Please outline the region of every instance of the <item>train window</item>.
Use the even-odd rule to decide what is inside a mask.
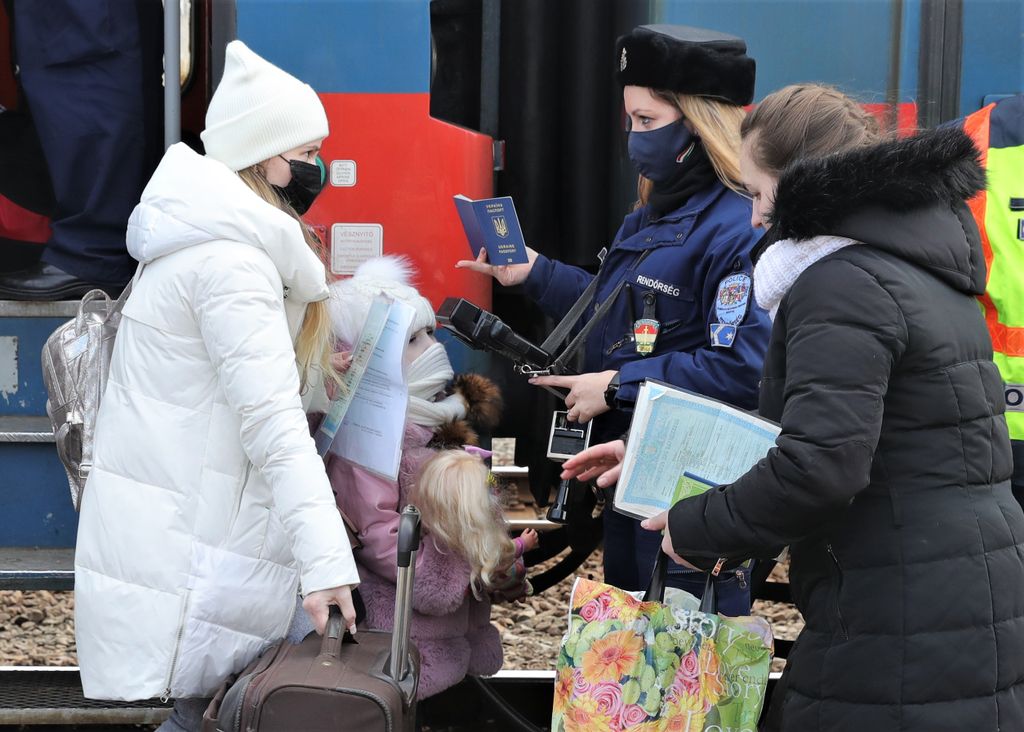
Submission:
[[[497,137],[501,0],[431,0],[431,27],[430,110],[431,116]]]

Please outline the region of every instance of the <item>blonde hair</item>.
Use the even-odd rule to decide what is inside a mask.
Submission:
[[[740,138],[740,127],[746,113],[743,108],[731,103],[706,97],[681,94],[669,91],[651,90],[653,96],[672,105],[691,123],[706,152],[719,181],[728,188],[738,193],[744,193],[740,179],[739,160]],[[637,190],[638,197],[637,208],[647,205],[654,182],[640,175]]]
[[[410,494],[410,501],[420,510],[424,526],[435,540],[464,558],[471,567],[471,587],[478,598],[479,590],[492,588],[501,578],[494,575],[503,571],[514,561],[515,550],[502,517],[500,505],[490,486],[489,471],[481,459],[463,450],[440,450],[423,468]]]
[[[325,380],[332,380],[335,384],[342,386],[339,375],[330,362],[330,357],[334,349],[334,341],[328,299],[308,303],[301,328],[295,343],[296,360],[299,368],[300,388],[304,391],[309,382],[310,372],[315,369],[321,371]],[[290,215],[300,224],[305,242],[318,256],[322,262],[326,259],[323,245],[299,216],[296,211],[281,198],[267,180],[260,163],[238,171],[238,175],[247,186],[268,203]],[[325,283],[328,275],[324,266]]]

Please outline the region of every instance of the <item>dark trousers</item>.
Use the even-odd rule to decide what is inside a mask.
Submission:
[[[604,512],[604,568],[605,582],[622,589],[633,591],[647,589],[662,540],[661,532],[647,531],[640,527],[640,522],[614,511],[606,504]],[[748,570],[725,571],[715,582],[718,611],[727,616],[749,615],[751,601]],[[706,577],[704,573],[670,564],[666,586],[682,589],[698,597],[702,597]]]
[[[56,203],[51,236],[44,249],[43,260],[83,279],[99,283],[125,283],[137,267],[125,248],[126,223],[162,153],[162,16],[159,2],[152,0],[45,0],[13,3],[15,44],[21,86],[38,132],[53,185]]]

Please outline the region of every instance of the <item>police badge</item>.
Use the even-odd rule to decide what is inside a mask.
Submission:
[[[660,323],[656,319],[644,318],[634,321],[633,328],[636,352],[641,355],[648,355],[653,352],[660,329]]]
[[[715,299],[715,315],[717,322],[709,324],[709,333],[712,347],[721,348],[732,348],[740,325],[747,313],[750,299],[752,281],[747,273],[736,273],[721,279]]]

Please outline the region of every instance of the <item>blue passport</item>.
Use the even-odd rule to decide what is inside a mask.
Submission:
[[[474,257],[478,255],[481,248],[486,247],[488,262],[494,265],[522,264],[528,262],[524,239],[511,196],[474,200],[460,194],[454,197],[455,204],[467,236]]]

